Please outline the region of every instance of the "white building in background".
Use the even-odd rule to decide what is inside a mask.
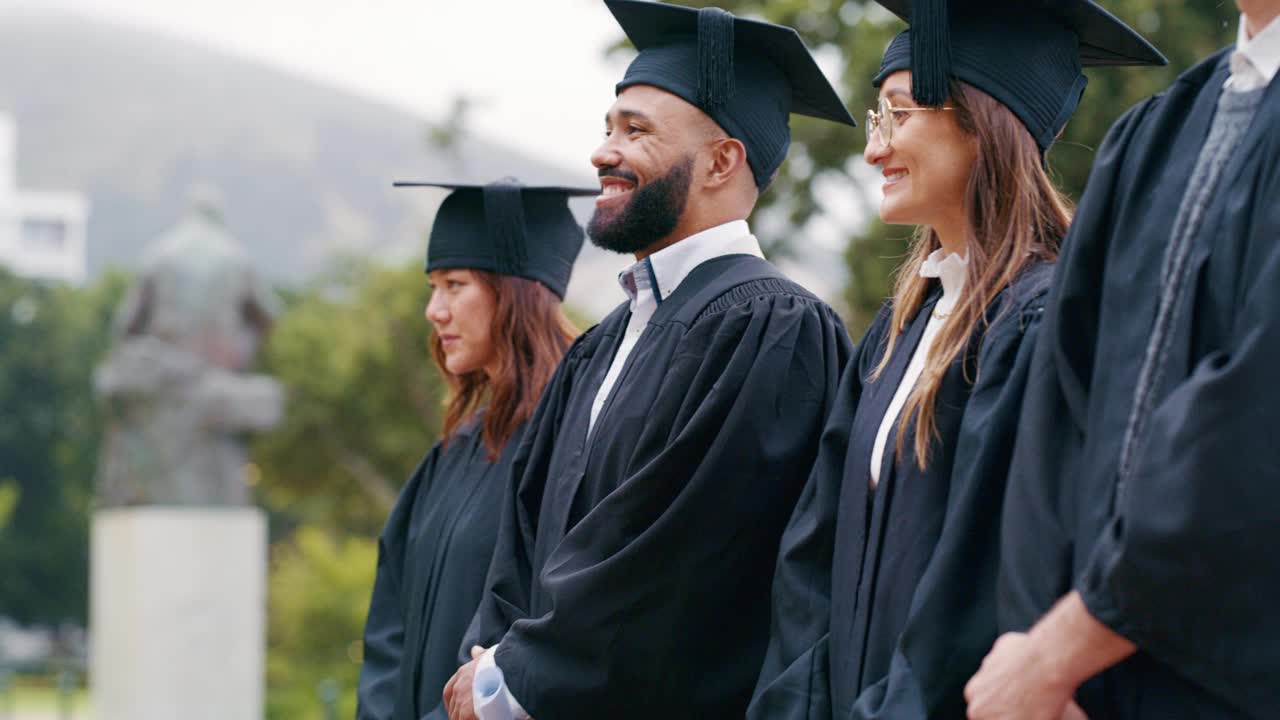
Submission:
[[[26,277],[65,281],[78,284],[85,280],[87,272],[86,249],[86,229],[89,205],[87,197],[83,193],[24,190],[17,188],[17,128],[11,116],[0,112],[0,264],[16,274]]]

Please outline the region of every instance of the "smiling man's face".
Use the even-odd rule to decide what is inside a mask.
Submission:
[[[637,85],[623,90],[606,116],[606,138],[591,156],[603,187],[587,230],[593,244],[618,253],[636,253],[665,239],[677,226],[687,204],[697,150],[706,140],[706,126],[711,122],[699,110],[674,95],[651,86]]]

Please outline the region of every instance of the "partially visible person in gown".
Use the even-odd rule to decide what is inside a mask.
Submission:
[[[1239,42],[1183,73],[1167,90],[1135,106],[1115,124],[1099,151],[1045,313],[1041,345],[1035,353],[1009,484],[1000,578],[1002,636],[969,686],[971,717],[983,719],[1056,720],[1072,697],[1093,720],[1280,718],[1280,562],[1280,458],[1277,371],[1280,361],[1280,0],[1240,0]]]
[[[478,604],[495,543],[498,517],[486,510],[501,501],[513,453],[544,388],[576,333],[560,307],[584,234],[567,207],[570,195],[598,195],[598,189],[537,188],[504,181],[487,186],[440,185],[453,190],[437,212],[428,248],[426,268],[431,294],[425,317],[432,327],[431,353],[450,390],[442,439],[431,449],[402,490],[379,540],[378,568],[364,635],[364,659],[358,693],[357,720],[417,720],[429,714],[443,719],[442,688],[462,662],[463,637]]]
[[[996,592],[1001,508],[1023,392],[1055,259],[1070,222],[1070,208],[1047,175],[1045,155],[1081,99],[1083,47],[1088,40],[1157,63],[1161,56],[1114,17],[1083,24],[1037,5],[1002,3],[942,3],[942,25],[917,19],[930,2],[912,2],[911,27],[890,44],[874,83],[880,87],[880,109],[869,114],[865,159],[885,175],[880,215],[886,223],[918,226],[893,292],[846,367],[814,469],[782,541],[775,579],[771,642],[748,716],[761,720],[828,718],[919,720],[965,717],[963,687],[996,637]],[[940,76],[930,52],[949,43],[952,63]],[[886,1],[881,4],[904,14],[905,3]]]

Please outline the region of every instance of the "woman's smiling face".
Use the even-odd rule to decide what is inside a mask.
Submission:
[[[954,110],[920,109],[911,96],[911,72],[904,69],[891,75],[881,85],[880,97],[901,110],[893,113],[894,126],[890,143],[886,147],[874,132],[863,155],[868,163],[880,167],[885,179],[879,215],[883,221],[890,224],[962,227],[969,222],[965,209],[965,193],[977,156],[976,139],[959,127]]]

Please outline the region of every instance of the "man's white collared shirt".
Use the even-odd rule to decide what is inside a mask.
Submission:
[[[747,221],[741,220],[723,224],[692,235],[639,261],[620,273],[619,282],[630,299],[630,317],[625,335],[593,403],[588,433],[595,423],[628,358],[660,304],[667,299],[696,267],[709,260],[727,255],[744,254],[763,257],[759,243],[751,233]],[[507,687],[503,684],[493,689],[499,703],[505,700],[505,708],[493,703],[487,704],[505,718],[507,709],[514,720],[526,720],[529,716]],[[481,656],[477,668],[495,667],[495,655],[498,645],[494,645]],[[479,688],[473,688],[474,702],[480,703],[482,699]]]
[[[593,428],[629,357],[660,304],[667,299],[695,268],[708,260],[728,255],[745,254],[763,257],[760,246],[744,219],[713,227],[690,236],[656,252],[630,266],[619,274],[619,283],[630,299],[630,316],[624,337],[592,405],[588,433]]]
[[[1256,35],[1251,38],[1248,33],[1246,16],[1241,15],[1236,48],[1232,53],[1230,59],[1231,76],[1227,82],[1227,89],[1237,92],[1247,92],[1265,87],[1270,84],[1280,68],[1280,18],[1274,19]]]

